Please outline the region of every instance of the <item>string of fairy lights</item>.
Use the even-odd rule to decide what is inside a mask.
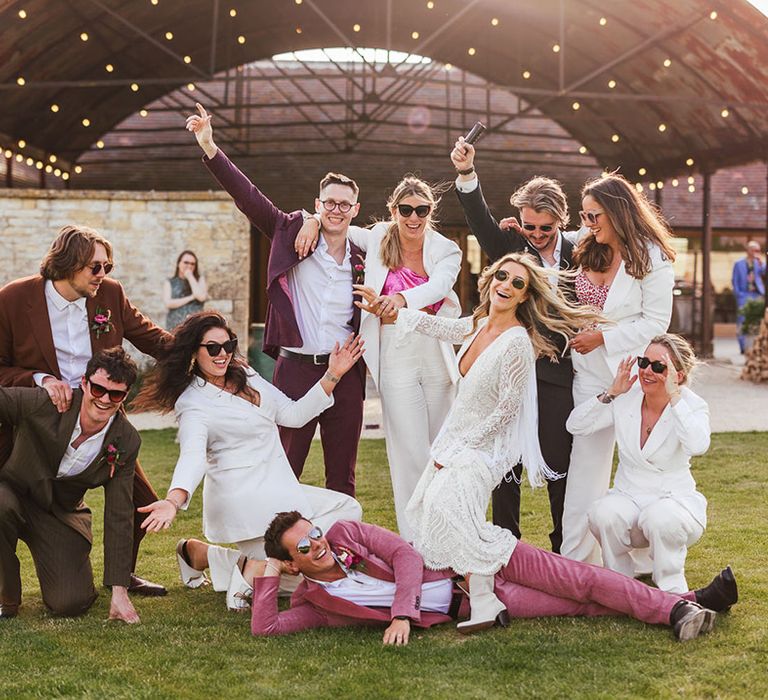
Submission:
[[[66,181],[74,174],[82,174],[83,166],[77,163],[69,170],[57,166],[58,157],[54,154],[47,154],[44,158],[35,157],[26,152],[27,142],[20,138],[16,143],[6,146],[0,145],[0,152],[10,161],[11,159]],[[646,167],[640,167],[636,174],[642,179],[635,184],[638,192],[643,192],[646,185],[650,191],[662,190],[665,186],[665,180],[651,181],[643,180],[648,173]],[[524,82],[535,79],[531,67],[523,67],[520,74]],[[688,193],[696,193],[696,181],[692,174],[686,178]],[[657,126],[658,133],[669,135],[672,129],[666,122],[660,122]],[[660,66],[665,71],[673,70],[672,57],[665,57]],[[615,77],[609,77],[605,84],[609,90],[615,90],[620,85]],[[173,42],[176,37],[171,29],[163,32],[161,36],[166,42]],[[94,124],[89,116],[83,116],[80,120],[81,127],[88,129]],[[31,13],[22,7],[17,13],[19,21],[26,21]],[[111,75],[117,71],[116,64],[109,62],[104,65],[105,72]],[[490,17],[489,24],[493,29],[503,25],[498,16]],[[600,16],[597,23],[600,28],[610,27],[610,22],[606,16]],[[87,43],[91,37],[84,29],[76,36],[82,43]],[[724,105],[720,110],[720,117],[727,120],[731,115],[731,109]],[[478,49],[474,46],[468,46],[465,51],[469,57],[478,57]],[[622,134],[615,132],[610,135],[610,142],[617,145],[622,139]],[[127,86],[132,92],[137,93],[142,89],[140,83],[134,81]],[[17,75],[16,82],[19,87],[28,86],[28,80],[22,75]],[[249,41],[245,34],[238,34],[234,40],[241,46]],[[570,105],[573,112],[579,112],[584,105],[575,99]],[[232,20],[238,18],[238,10],[233,7],[225,11]],[[105,141],[99,137],[93,144],[98,151],[105,148]],[[49,105],[50,111],[55,114],[61,113],[61,106],[55,102]],[[353,33],[360,33],[364,27],[358,22],[354,22],[351,27]],[[434,10],[438,4],[435,0],[426,0],[426,10]],[[559,54],[563,48],[557,41],[550,46],[553,53]],[[577,151],[582,155],[589,155],[589,148],[579,144]],[[139,117],[146,118],[151,113],[145,107],[138,111]],[[694,168],[695,160],[689,156],[685,161],[686,168]],[[674,178],[669,181],[672,188],[682,185],[680,178]],[[711,10],[708,15],[710,21],[718,20],[717,10]],[[410,34],[412,40],[421,39],[421,33],[415,29]],[[186,54],[181,57],[184,64],[192,64],[192,57]],[[194,92],[197,86],[192,81],[185,86],[187,91]],[[740,188],[741,195],[749,195],[749,187],[744,186]],[[158,6],[162,0],[147,0],[151,6]],[[304,32],[300,23],[295,26],[296,35]],[[453,71],[452,63],[444,63],[444,70]],[[304,5],[304,0],[292,0],[296,6]]]

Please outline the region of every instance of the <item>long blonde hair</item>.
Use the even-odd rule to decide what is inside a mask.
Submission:
[[[433,188],[428,183],[413,175],[407,174],[394,189],[387,202],[387,206],[391,216],[391,221],[381,242],[380,251],[380,257],[384,265],[390,270],[402,267],[402,253],[398,228],[394,211],[401,201],[410,196],[416,196],[427,200],[432,208],[426,220],[425,230],[434,226],[436,222],[434,214],[441,197],[436,193],[437,188]]]
[[[587,182],[582,191],[582,197],[591,196],[597,201],[610,221],[618,237],[621,254],[627,274],[637,279],[642,279],[651,271],[652,265],[648,248],[649,244],[656,244],[667,259],[674,261],[675,252],[671,244],[672,234],[666,221],[658,209],[654,206],[621,175],[614,173],[609,173]],[[579,242],[574,254],[575,265],[598,272],[607,271],[612,259],[610,246],[598,243],[591,232]]]
[[[555,361],[558,359],[558,348],[541,330],[545,328],[560,334],[567,340],[585,327],[595,323],[606,322],[595,308],[584,306],[574,306],[565,297],[558,287],[553,288],[550,284],[550,276],[568,277],[574,274],[566,271],[544,270],[529,253],[512,253],[504,256],[483,270],[478,283],[480,302],[475,309],[472,317],[473,323],[469,336],[475,331],[480,320],[487,317],[490,311],[490,287],[496,271],[509,262],[514,262],[523,266],[528,273],[527,298],[516,307],[515,313],[517,318],[527,330],[536,356],[546,356]]]

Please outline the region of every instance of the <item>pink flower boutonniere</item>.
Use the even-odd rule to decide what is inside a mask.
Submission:
[[[360,285],[364,284],[365,278],[365,267],[363,259],[358,255],[358,262],[352,266],[353,280],[353,284]]]
[[[107,446],[105,460],[110,466],[110,471],[109,478],[113,478],[116,468],[122,466],[121,458],[123,455],[116,443],[111,443]]]
[[[348,570],[364,571],[365,565],[360,555],[354,553],[350,550],[346,548],[340,548],[337,553],[337,557],[342,566]]]
[[[101,334],[112,332],[113,328],[113,325],[111,321],[111,309],[102,309],[101,307],[97,307],[95,314],[94,314],[90,328],[95,334],[98,339]]]

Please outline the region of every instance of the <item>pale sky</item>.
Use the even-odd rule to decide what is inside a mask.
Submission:
[[[763,14],[768,15],[768,0],[748,0],[751,4],[761,11]]]

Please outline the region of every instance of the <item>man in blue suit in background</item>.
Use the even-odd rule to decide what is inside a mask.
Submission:
[[[747,256],[739,260],[734,264],[732,275],[732,286],[737,308],[737,336],[741,353],[745,353],[745,339],[741,329],[744,318],[740,311],[742,307],[748,300],[765,296],[765,265],[761,259],[761,247],[757,241],[752,240],[747,243],[746,250]]]

